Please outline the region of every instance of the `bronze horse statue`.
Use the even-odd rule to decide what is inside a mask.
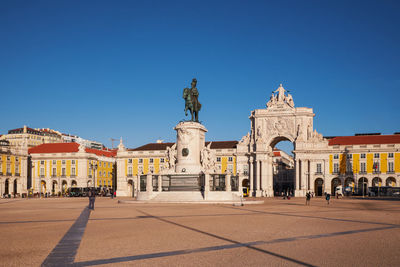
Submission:
[[[185,116],[187,116],[187,110],[189,110],[191,114],[191,121],[199,122],[198,119],[198,112],[199,112],[201,108],[201,104],[198,100],[198,96],[199,94],[197,89],[196,87],[197,81],[194,77],[191,84],[191,88],[184,88],[183,93],[183,97],[185,100]]]

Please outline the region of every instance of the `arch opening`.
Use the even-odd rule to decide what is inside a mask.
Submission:
[[[331,187],[331,192],[332,196],[335,196],[337,194],[341,194],[342,184],[341,180],[338,178],[334,178],[333,180],[332,178]]]
[[[324,180],[322,178],[319,178],[315,179],[315,186],[314,184],[315,194],[317,196],[322,196],[324,191]]]
[[[393,177],[388,177],[386,180],[386,186],[393,187],[397,186],[396,185],[396,179]]]
[[[18,194],[18,182],[16,178],[13,183],[13,192],[14,196],[16,194]]]
[[[272,151],[273,156],[272,157],[273,186],[274,194],[275,196],[292,195],[294,194],[295,186],[295,168],[293,152],[294,148],[294,143],[290,141],[287,137],[282,136],[278,136],[273,139],[270,144]]]
[[[364,177],[360,177],[362,178],[359,178],[358,183],[358,190],[359,194],[364,196],[367,195],[368,191],[368,179]]]

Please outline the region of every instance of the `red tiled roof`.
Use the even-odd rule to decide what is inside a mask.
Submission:
[[[130,151],[143,151],[166,150],[167,147],[171,147],[175,144],[173,143],[151,143],[132,149],[127,149]],[[211,149],[231,149],[236,148],[238,141],[213,141],[211,145]],[[210,142],[205,142],[206,147]]]
[[[273,154],[274,152],[274,156],[281,156],[281,155],[280,151],[274,151]]]
[[[238,143],[238,141],[212,141],[211,148],[212,149],[231,149],[236,148],[236,146]],[[206,142],[205,146],[206,145],[207,146],[210,142]]]
[[[28,151],[29,154],[48,153],[71,153],[78,152],[79,150],[79,144],[77,143],[71,142],[73,143],[50,143],[42,144],[38,146],[31,148]],[[102,150],[87,148],[85,148],[85,152],[95,154],[100,156],[113,157],[116,155],[116,150]]]
[[[175,144],[173,143],[148,143],[148,144],[132,149],[127,149],[130,151],[148,151],[161,150],[165,150],[168,148],[166,147],[171,147]]]
[[[329,140],[329,144],[330,146],[335,145],[357,145],[378,144],[395,144],[400,143],[400,135],[367,135],[363,136],[345,136],[335,137]]]

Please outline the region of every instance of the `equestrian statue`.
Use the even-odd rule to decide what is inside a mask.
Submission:
[[[198,113],[201,109],[201,105],[198,99],[199,94],[197,88],[196,89],[197,82],[196,78],[193,78],[191,84],[191,88],[184,88],[183,93],[183,97],[185,100],[185,116],[189,115],[188,114],[187,111],[189,110],[191,114],[191,121],[199,122],[198,117]]]

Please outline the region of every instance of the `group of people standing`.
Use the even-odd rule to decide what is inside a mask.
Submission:
[[[309,192],[306,193],[306,205],[310,205],[311,196],[312,197],[314,197],[314,193],[309,191]],[[330,194],[325,192],[325,198],[327,202],[328,206],[330,202],[330,200],[331,195]]]

